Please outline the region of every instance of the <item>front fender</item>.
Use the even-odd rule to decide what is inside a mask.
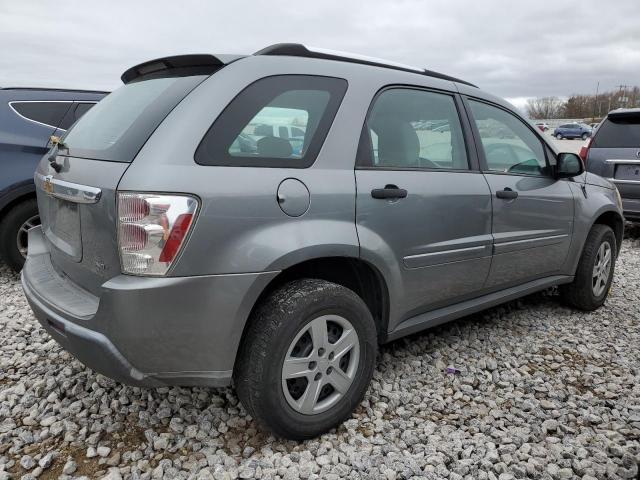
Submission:
[[[565,264],[565,268],[568,274],[575,274],[582,252],[587,237],[591,229],[598,219],[604,214],[610,213],[616,215],[619,220],[624,224],[622,212],[617,203],[616,190],[590,184],[584,184],[586,197],[578,183],[570,183],[576,201],[575,208],[575,213],[574,230],[571,248]]]

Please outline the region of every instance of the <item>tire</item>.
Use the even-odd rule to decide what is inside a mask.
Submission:
[[[556,137],[558,140],[562,140],[563,139],[563,135],[559,133],[557,135],[556,133]]]
[[[589,233],[582,252],[573,282],[569,284],[560,286],[559,290],[564,301],[571,306],[584,311],[592,311],[603,305],[607,297],[613,279],[617,254],[617,247],[616,238],[612,229],[605,225],[595,224]],[[601,269],[606,275],[606,279],[599,278],[597,290],[594,283],[596,264],[599,260],[599,255],[605,250],[609,249],[609,262],[605,269]]]
[[[590,136],[586,133],[583,133],[581,137],[583,141],[586,141],[589,137]]]
[[[35,226],[40,224],[39,220],[37,202],[35,199],[28,199],[12,207],[5,215],[0,224],[0,254],[8,265],[16,271],[20,271],[24,263],[25,259],[18,246],[19,240],[22,246],[26,247],[26,230],[21,231],[24,225],[26,229],[28,225]],[[20,231],[20,239],[17,238]]]
[[[314,279],[302,279],[286,284],[269,295],[257,308],[251,318],[239,351],[234,372],[234,380],[239,398],[246,409],[258,423],[278,436],[296,440],[313,438],[331,429],[347,419],[363,398],[373,373],[377,350],[376,326],[369,310],[361,298],[348,288],[326,281]],[[319,325],[318,321],[327,326],[328,338],[323,356],[319,356],[310,326]],[[353,331],[356,335],[351,350],[340,357],[340,366],[328,367],[329,358],[338,361],[331,346],[346,339],[353,340]],[[297,402],[304,406],[307,393],[320,383],[324,383],[317,402],[311,398],[309,404],[318,409],[318,413],[301,413],[301,408],[292,406]],[[298,362],[310,373],[286,380],[285,359]],[[351,380],[342,393],[333,387],[334,378],[343,379],[350,374]],[[337,329],[334,320],[345,320],[352,328]],[[341,368],[340,373],[329,370]],[[318,360],[307,363],[312,357]]]

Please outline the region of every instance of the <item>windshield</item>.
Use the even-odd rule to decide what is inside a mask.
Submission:
[[[101,160],[131,162],[152,133],[174,107],[196,86],[205,79],[205,75],[196,76],[157,78],[129,83],[108,95],[86,114],[71,128],[63,139],[66,150],[61,150],[60,154]]]

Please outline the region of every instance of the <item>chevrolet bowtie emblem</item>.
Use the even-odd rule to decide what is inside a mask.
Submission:
[[[52,194],[54,190],[54,186],[52,182],[52,176],[47,176],[44,178],[43,185],[43,189],[46,193],[51,194]]]

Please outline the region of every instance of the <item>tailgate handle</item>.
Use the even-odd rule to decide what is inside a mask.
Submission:
[[[82,185],[53,178],[53,176],[36,173],[34,179],[37,187],[49,196],[75,203],[86,204],[93,204],[98,202],[102,193],[101,189],[94,187]]]

